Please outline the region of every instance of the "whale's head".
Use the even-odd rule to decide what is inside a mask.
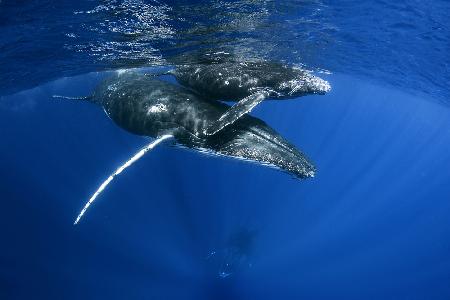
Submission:
[[[286,97],[298,97],[310,94],[318,94],[322,95],[325,94],[331,90],[331,87],[328,81],[314,75],[309,71],[298,68],[292,68],[288,69],[286,68],[284,76],[279,76],[283,79],[278,82],[275,92],[278,92],[281,96]]]

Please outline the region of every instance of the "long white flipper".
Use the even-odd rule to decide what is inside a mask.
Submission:
[[[91,197],[85,205],[75,220],[74,225],[78,224],[80,220],[90,206],[100,194],[115,177],[121,173],[139,159],[147,152],[163,141],[173,137],[172,135],[163,135],[149,144],[138,152],[131,158],[122,165],[111,175],[103,182],[97,190]]]
[[[255,93],[242,99],[229,108],[222,116],[204,131],[204,134],[209,135],[213,135],[215,134],[227,126],[232,124],[239,119],[244,115],[250,112],[255,107],[270,95],[269,91],[263,90]]]

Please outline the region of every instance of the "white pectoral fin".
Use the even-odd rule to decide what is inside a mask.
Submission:
[[[265,99],[266,99],[269,93],[265,91],[259,91],[244,98],[229,108],[217,121],[212,124],[203,132],[207,135],[213,135],[215,134],[227,126],[232,124],[244,115],[250,112],[255,107]]]
[[[74,225],[78,224],[80,220],[90,206],[95,200],[105,189],[114,178],[142,157],[146,153],[151,150],[160,143],[168,139],[174,137],[171,135],[165,135],[160,137],[153,141],[145,147],[143,148],[132,157],[123,164],[111,175],[103,182],[85,205],[75,220]]]

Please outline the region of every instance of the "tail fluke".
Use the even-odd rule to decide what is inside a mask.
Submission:
[[[78,224],[80,220],[90,206],[95,200],[105,189],[112,180],[130,166],[142,157],[143,155],[163,141],[173,137],[172,135],[164,135],[155,140],[142,149],[138,152],[131,158],[122,165],[111,175],[103,182],[97,190],[91,197],[85,205],[75,220],[74,225]]]

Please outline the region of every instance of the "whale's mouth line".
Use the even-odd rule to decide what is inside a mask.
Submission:
[[[290,149],[284,145],[272,139],[269,139],[267,136],[263,135],[253,128],[248,128],[250,129],[246,130],[248,132],[265,141],[269,143],[285,150],[291,153],[292,153],[291,149]],[[179,129],[182,129],[187,133],[193,138],[199,141],[203,141],[207,142],[210,138],[214,137],[218,134],[221,134],[221,131],[213,135],[209,136],[204,136],[200,137],[188,130],[183,126],[179,125]],[[236,134],[236,137],[238,137],[238,134]]]
[[[267,143],[275,146],[279,149],[287,152],[291,154],[296,155],[297,154],[292,151],[292,149],[288,147],[288,146],[281,143],[276,139],[271,139],[267,136],[263,134],[261,134],[258,129],[257,131],[255,128],[251,127],[246,130],[244,130],[248,132]],[[218,134],[221,134],[221,131],[220,131],[214,135],[208,136],[202,136],[200,137],[185,127],[181,125],[179,125],[177,129],[181,129],[182,130],[191,136],[192,139],[198,141],[199,143],[197,144],[201,144],[205,146],[200,148],[206,149],[207,143],[208,145],[208,140],[209,140],[214,137]],[[235,138],[239,138],[239,134],[236,134]],[[210,152],[211,151],[215,152],[216,150],[211,149]],[[176,139],[176,133],[175,135],[174,133],[175,137]]]
[[[250,132],[259,138],[260,138],[265,141],[282,149],[292,154],[294,154],[291,149],[282,144],[278,141],[275,139],[271,139],[266,136],[261,134],[256,130],[254,128],[250,128],[248,131]]]
[[[243,156],[233,155],[219,152],[219,151],[204,147],[197,147],[191,148],[185,145],[176,143],[174,146],[183,149],[196,153],[200,153],[200,154],[212,157],[220,157],[232,160],[236,160],[242,162],[249,163],[260,166],[264,166],[268,167],[272,169],[281,171],[287,174],[290,174],[290,172],[277,165],[273,163],[247,158]],[[310,175],[310,177],[314,177],[314,175]]]

